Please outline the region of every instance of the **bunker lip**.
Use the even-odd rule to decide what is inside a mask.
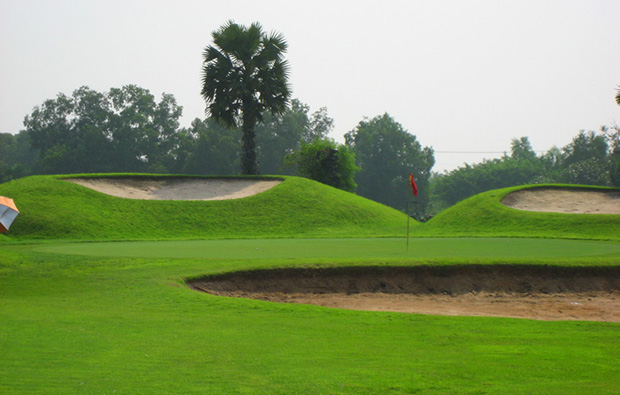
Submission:
[[[276,178],[232,178],[167,177],[77,177],[75,178],[66,178],[62,180],[70,182],[113,196],[122,198],[148,200],[225,200],[245,198],[264,192],[274,187],[284,180]]]
[[[501,203],[511,208],[528,211],[582,214],[620,214],[620,191],[616,190],[600,190],[580,188],[536,187],[514,191],[510,193],[503,198]]]
[[[363,267],[304,269],[282,269],[236,272],[186,281],[191,288],[219,296],[242,297],[277,302],[311,304],[348,309],[446,315],[487,316],[523,318],[543,320],[579,320],[620,322],[620,267],[565,267],[522,265],[463,265],[439,267],[424,266],[406,267]]]

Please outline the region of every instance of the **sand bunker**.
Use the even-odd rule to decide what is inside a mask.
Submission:
[[[580,320],[620,322],[620,268],[559,268],[535,266],[515,266],[405,267],[368,267],[329,269],[290,269],[238,272],[190,281],[188,285],[197,290],[221,296],[250,298],[276,302],[309,304],[357,310],[386,311],[428,314],[511,317],[544,320]]]
[[[620,214],[620,191],[601,191],[576,189],[546,188],[531,188],[517,191],[510,193],[502,200],[502,204],[512,208],[529,211],[584,214]]]
[[[220,200],[237,199],[252,196],[272,188],[283,181],[278,179],[213,178],[134,178],[130,177],[120,178],[107,177],[105,178],[68,178],[64,180],[90,188],[96,191],[121,198],[155,200]]]

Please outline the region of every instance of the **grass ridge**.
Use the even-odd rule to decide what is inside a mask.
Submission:
[[[606,240],[620,240],[620,215],[608,214],[575,214],[536,212],[527,211],[511,208],[502,204],[502,199],[512,192],[528,189],[538,189],[542,188],[588,190],[620,191],[620,188],[600,187],[594,186],[559,184],[537,184],[496,189],[475,195],[458,203],[442,212],[428,222],[422,227],[416,227],[412,233],[419,236],[516,237],[583,239]]]
[[[237,177],[225,177],[236,179],[282,179],[282,183],[262,193],[242,199],[215,201],[181,201],[124,199],[107,195],[63,180],[65,178],[81,177],[142,178],[173,179],[177,178],[206,179],[223,178],[215,177],[116,173],[112,174],[82,174],[27,177],[0,185],[0,194],[14,198],[21,213],[7,235],[12,239],[60,239],[89,240],[241,238],[284,237],[344,237],[355,236],[372,237],[401,236],[406,217],[403,213],[367,199],[304,178],[283,176]]]

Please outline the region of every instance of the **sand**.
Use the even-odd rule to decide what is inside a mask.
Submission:
[[[575,268],[571,269],[546,267],[507,265],[498,267],[470,266],[437,268],[421,267],[385,267],[325,269],[291,269],[269,270],[236,273],[194,280],[188,283],[194,289],[220,296],[249,298],[282,303],[300,303],[355,310],[384,311],[425,314],[509,317],[542,320],[581,320],[611,322],[620,322],[620,270],[608,269]]]
[[[620,214],[620,191],[598,191],[574,189],[542,188],[531,188],[513,192],[509,194],[502,200],[502,204],[515,209],[530,211],[581,214]]]
[[[67,178],[66,181],[72,182],[106,194],[121,198],[151,200],[223,200],[244,198],[255,195],[270,189],[283,181],[278,179],[260,179],[222,178],[135,178],[128,177],[119,178],[106,177],[108,178]]]

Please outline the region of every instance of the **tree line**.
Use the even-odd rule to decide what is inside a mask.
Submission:
[[[605,127],[597,132],[581,131],[563,148],[554,147],[540,155],[534,151],[527,136],[512,140],[510,151],[500,158],[464,166],[442,174],[431,173],[434,162],[433,149],[423,145],[388,113],[364,120],[345,135],[344,145],[329,138],[335,124],[325,107],[311,113],[309,106],[294,98],[281,114],[264,113],[262,121],[255,126],[258,170],[260,174],[304,176],[360,195],[404,211],[408,195],[408,175],[413,172],[420,191],[418,216],[436,212],[477,193],[507,186],[542,183],[560,183],[620,186],[620,130],[619,126]],[[147,89],[130,85],[99,93],[84,86],[75,90],[71,96],[61,94],[37,107],[24,120],[25,129],[16,134],[0,133],[0,182],[35,174],[128,172],[209,175],[241,175],[241,146],[242,132],[239,127],[229,127],[212,118],[194,119],[189,127],[179,127],[182,109],[171,94],[163,94],[158,101]]]
[[[262,121],[255,127],[258,173],[263,174],[304,176],[360,195],[401,210],[406,207],[408,175],[413,172],[421,194],[417,200],[423,203],[416,214],[434,213],[476,193],[508,186],[542,183],[560,183],[620,186],[620,131],[618,126],[606,127],[597,132],[581,131],[563,148],[554,147],[540,155],[534,151],[527,136],[512,140],[510,151],[500,158],[464,166],[442,174],[431,173],[434,162],[433,148],[423,146],[417,139],[387,113],[370,119],[364,119],[346,135],[344,145],[329,138],[335,124],[325,107],[311,113],[309,106],[294,98],[281,114],[264,113]],[[0,182],[35,174],[129,172],[210,175],[241,175],[242,130],[238,127],[229,127],[212,118],[194,119],[189,127],[179,127],[182,109],[171,94],[163,94],[158,101],[147,89],[132,85],[100,92],[82,86],[70,96],[61,94],[37,107],[24,120],[25,129],[16,134],[0,133]]]
[[[0,133],[0,182],[35,174],[61,174],[123,172],[204,175],[242,175],[242,131],[240,127],[231,127],[211,117],[194,119],[189,127],[179,127],[182,108],[171,94],[163,94],[158,101],[147,89],[132,84],[104,92],[95,91],[87,87],[76,89],[70,96],[62,93],[34,108],[24,121],[25,129],[15,134]],[[333,130],[334,122],[324,107],[314,112],[298,99],[293,99],[280,114],[263,113],[261,122],[255,124],[255,131],[258,173],[265,175],[300,175],[372,199],[399,209],[405,206],[408,173],[414,173],[423,194],[428,195],[428,179],[434,160],[432,149],[421,145],[417,140],[387,113],[371,119],[364,119],[346,135],[344,145],[328,137]]]
[[[179,124],[182,108],[171,94],[163,94],[159,101],[146,89],[131,84],[100,93],[85,86],[75,90],[71,96],[61,94],[37,107],[24,120],[25,129],[16,134],[0,133],[0,182],[33,174],[120,172],[195,174],[205,175],[266,174],[300,175],[349,191],[401,210],[406,207],[409,174],[414,174],[420,193],[415,215],[421,218],[479,192],[500,187],[541,182],[559,182],[601,185],[619,185],[619,159],[612,152],[620,152],[617,126],[603,129],[601,133],[580,132],[571,143],[562,149],[554,148],[538,157],[525,137],[513,140],[510,155],[440,174],[430,174],[435,161],[432,147],[425,147],[387,113],[362,121],[345,136],[345,144],[340,144],[329,138],[334,123],[324,107],[310,114],[309,107],[296,99],[290,100],[291,91],[288,81],[289,67],[284,57],[288,45],[280,33],[265,34],[257,22],[247,27],[230,21],[212,33],[213,43],[206,47],[203,56],[202,95],[206,104],[206,119],[194,119],[189,127],[181,128]],[[620,104],[620,90],[615,100]]]

